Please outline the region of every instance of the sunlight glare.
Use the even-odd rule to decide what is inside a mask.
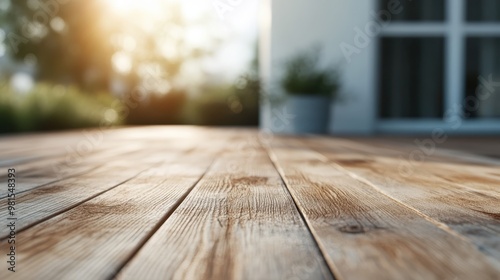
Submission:
[[[208,5],[207,2],[199,0],[178,0],[172,1],[168,4],[163,0],[102,0],[109,10],[113,13],[119,16],[124,16],[132,14],[136,15],[140,15],[148,17],[152,16],[155,17],[168,17],[171,10],[167,6],[176,3],[180,6],[182,17],[186,19],[189,22],[195,21],[201,19],[207,11],[210,11],[211,5]]]
[[[155,14],[156,13],[160,13],[164,9],[164,5],[163,1],[159,0],[140,0],[142,1],[134,0],[103,0],[107,5],[111,11],[119,15],[123,15],[131,13],[143,13],[149,15]]]
[[[189,21],[195,21],[200,19],[204,16],[207,11],[211,11],[212,6],[206,4],[210,1],[190,0],[183,0],[185,1],[181,1],[181,12],[184,18]]]
[[[130,72],[132,68],[132,61],[131,59],[126,53],[122,52],[116,52],[112,57],[112,61],[114,69],[118,72],[121,73],[125,74]]]

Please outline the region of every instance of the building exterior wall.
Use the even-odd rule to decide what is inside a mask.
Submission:
[[[260,48],[261,72],[262,78],[265,83],[265,93],[273,97],[283,95],[278,82],[283,70],[283,63],[290,57],[299,52],[318,44],[322,47],[322,61],[332,62],[338,65],[341,72],[341,87],[340,94],[341,98],[332,104],[332,109],[329,133],[340,134],[368,134],[373,132],[375,126],[376,112],[376,81],[375,77],[376,45],[376,28],[370,24],[374,23],[375,1],[354,0],[265,0],[261,4],[261,35]],[[264,100],[261,110],[261,127],[274,132],[287,132],[286,120],[282,117],[287,115],[286,108],[279,104],[270,103]],[[365,28],[372,32],[373,37],[366,34]],[[346,57],[345,53],[355,50],[350,56]]]
[[[396,0],[386,1],[387,7],[377,6],[384,1],[371,0],[261,0],[260,66],[262,80],[265,84],[265,96],[261,111],[261,128],[275,132],[291,132],[287,122],[291,117],[283,103],[267,101],[284,95],[279,85],[279,79],[283,72],[283,62],[298,52],[319,43],[323,48],[323,61],[337,62],[341,72],[341,99],[333,104],[329,132],[333,134],[367,134],[378,133],[429,134],[437,131],[449,134],[500,134],[500,81],[500,71],[495,62],[500,56],[500,51],[495,47],[500,41],[500,5],[495,1],[479,2],[475,4],[482,14],[475,19],[471,18],[470,0],[445,0],[441,18],[433,21],[428,19],[435,10],[428,6],[437,3],[432,1],[423,2]],[[423,78],[426,86],[437,80],[442,82],[442,112],[437,116],[389,116],[379,111],[379,89],[382,70],[389,69],[390,62],[382,57],[378,44],[389,38],[416,38],[423,41],[426,37],[441,38],[443,57],[422,55],[425,59],[416,59],[418,65],[443,65],[442,77],[434,79]],[[410,3],[423,5],[426,9],[417,8],[422,19],[412,20],[397,19],[405,13],[404,9],[417,9]],[[400,96],[409,96],[410,90],[398,90],[393,92],[398,99],[389,105],[396,109],[406,111],[398,101]],[[477,51],[480,55],[469,52],[472,40],[486,40]],[[424,107],[432,96],[416,95],[419,99],[415,107],[429,109]],[[393,81],[399,81],[396,74],[409,69],[402,66],[391,75]],[[409,56],[409,49],[399,49]],[[426,76],[419,74],[414,81]],[[466,87],[466,81],[472,85]]]

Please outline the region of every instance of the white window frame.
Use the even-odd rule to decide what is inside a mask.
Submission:
[[[500,37],[500,22],[472,23],[466,21],[466,0],[445,0],[445,18],[443,22],[411,22],[391,22],[380,31],[381,38],[387,36],[393,37],[404,36],[426,37],[433,36],[443,37],[445,41],[444,60],[444,116],[443,120],[429,119],[414,119],[388,120],[379,118],[376,124],[376,131],[383,133],[424,133],[431,132],[438,127],[449,133],[500,133],[500,119],[462,119],[457,106],[461,106],[464,99],[466,62],[466,37],[471,36],[489,36]],[[376,104],[378,112],[380,107]],[[379,48],[377,43],[377,54]],[[376,94],[380,94],[379,89]]]

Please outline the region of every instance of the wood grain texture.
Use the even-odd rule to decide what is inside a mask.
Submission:
[[[124,161],[120,163],[113,163],[89,173],[80,176],[76,178],[71,178],[34,189],[16,196],[17,205],[16,209],[17,223],[18,230],[21,230],[35,223],[72,208],[82,202],[115,187],[120,184],[134,177],[141,172],[150,168],[159,162],[161,159],[156,155],[154,156],[144,157],[142,161],[138,160],[134,160],[130,162]],[[0,230],[0,238],[3,239],[8,235],[8,228],[2,227]],[[7,197],[0,200],[0,208],[7,209]],[[6,220],[9,215],[7,211],[2,211],[0,214],[0,220]]]
[[[115,158],[110,159],[106,156],[100,157],[83,157],[81,161],[68,166],[68,172],[81,166],[102,166],[95,170],[76,177],[62,180],[27,191],[16,195],[18,206],[16,210],[18,231],[22,229],[70,209],[86,200],[90,199],[121,184],[169,157],[173,158],[184,150],[192,146],[193,140],[189,140],[191,136],[198,136],[202,139],[207,137],[202,130],[185,128],[162,130],[163,134],[155,130],[147,130],[141,133],[141,129],[132,128],[113,131],[113,135],[109,134],[97,148],[102,148],[108,145],[121,145],[121,150],[141,148],[139,153],[130,153],[120,154]],[[6,227],[1,227],[0,232],[0,238],[5,238],[8,232]],[[56,142],[63,147],[67,145],[62,139],[55,139],[51,142]],[[7,199],[3,197],[0,201],[0,206],[6,209]],[[0,219],[6,219],[8,215],[7,211],[1,211]],[[217,138],[218,132],[214,131],[211,135]],[[75,136],[70,143],[78,143]],[[73,133],[77,135],[81,139],[81,133]],[[194,143],[200,141],[194,138]],[[16,174],[23,177],[22,173]],[[106,144],[105,140],[111,142]]]
[[[332,165],[320,154],[311,150],[299,140],[280,138],[271,142],[270,150],[291,192],[328,260],[331,267],[341,279],[498,279],[500,271],[488,262],[485,256],[468,242],[450,232],[413,210],[383,194],[371,186],[356,179]]]
[[[21,193],[40,186],[52,183],[68,178],[77,176],[91,171],[116,158],[129,158],[129,154],[140,152],[141,146],[129,141],[120,145],[116,145],[117,139],[108,132],[93,132],[80,132],[68,134],[60,133],[55,134],[50,142],[49,139],[40,141],[37,145],[30,145],[24,141],[25,137],[18,139],[12,143],[8,142],[9,146],[18,146],[26,148],[20,149],[21,155],[17,155],[23,160],[6,163],[9,168],[15,168],[18,174],[16,191]],[[12,150],[0,150],[0,158],[7,158],[7,162],[11,159]],[[8,174],[4,173],[0,175],[0,184],[6,184]],[[6,197],[7,189],[0,189],[0,198]],[[42,136],[42,139],[47,138]]]
[[[35,161],[40,159],[51,158],[67,154],[66,147],[71,147],[75,149],[78,145],[82,145],[86,141],[93,141],[97,132],[96,130],[90,131],[76,131],[29,134],[6,136],[0,138],[0,166],[4,166],[12,163],[17,164]],[[109,135],[108,134],[114,130],[106,130],[102,131],[99,131],[99,138]],[[6,163],[10,161],[11,163]]]
[[[310,144],[321,152],[321,149],[326,148],[325,152],[334,153],[337,160],[344,159],[345,164],[367,163],[371,161],[383,161],[396,167],[395,171],[402,175],[419,173],[432,176],[427,180],[436,180],[437,183],[443,180],[458,184],[460,189],[467,188],[471,185],[471,190],[480,194],[500,198],[500,190],[497,186],[500,178],[500,168],[495,165],[490,165],[482,161],[478,164],[479,159],[475,156],[462,152],[450,152],[442,150],[432,146],[414,146],[398,144],[390,145],[386,141],[377,145],[369,145],[346,140],[322,138],[309,139]]]
[[[245,141],[236,141],[229,147],[230,151],[220,157],[209,171],[171,216],[119,275],[118,279],[331,279],[331,275],[313,239],[307,229],[269,158],[256,142],[254,134]]]
[[[16,190],[18,194],[23,193],[41,186],[55,183],[65,179],[81,176],[97,169],[102,168],[111,163],[116,159],[132,161],[134,159],[140,159],[144,157],[143,151],[133,148],[123,147],[119,149],[115,149],[110,147],[110,149],[104,148],[96,151],[89,155],[79,156],[69,153],[62,157],[53,158],[41,161],[37,161],[19,165],[14,165],[17,175],[18,173]],[[0,184],[7,185],[7,174],[1,174]],[[0,189],[0,199],[5,198],[8,192],[8,189]]]
[[[498,144],[498,136],[456,137],[447,135],[439,141],[435,138],[430,135],[422,135],[415,137],[387,137],[376,139],[372,137],[364,139],[356,138],[350,139],[353,141],[359,143],[364,143],[366,147],[376,145],[381,147],[415,149],[418,143],[430,143],[432,140],[438,149],[439,147],[438,154],[449,156],[457,160],[463,161],[465,160],[471,163],[495,165],[498,166],[500,163],[500,150]]]
[[[500,279],[499,253],[500,249],[500,182],[499,159],[495,158],[498,140],[489,139],[484,147],[465,141],[451,139],[436,149],[420,164],[407,168],[405,160],[417,149],[410,138],[384,138],[348,139],[324,137],[263,136],[264,150],[257,139],[258,130],[242,128],[207,128],[183,126],[153,126],[87,131],[77,131],[0,137],[0,168],[17,168],[17,208],[18,274],[7,274],[5,261],[0,267],[0,279],[111,279],[115,276],[121,279],[330,279],[474,279]],[[7,229],[0,226],[0,253],[5,254]],[[6,187],[0,189],[0,210],[6,207]],[[0,174],[0,185],[6,185],[6,172]],[[6,220],[7,211],[0,211],[0,220]],[[457,150],[462,146],[478,155]]]
[[[411,156],[415,156],[417,160],[421,160],[419,154],[423,154],[423,159],[427,162],[436,162],[479,165],[488,166],[496,166],[500,165],[500,160],[494,158],[490,158],[480,154],[473,154],[460,150],[445,149],[441,147],[447,147],[446,143],[452,140],[440,140],[439,143],[432,139],[424,137],[419,137],[415,138],[406,138],[402,139],[394,138],[382,138],[384,139],[364,138],[347,139],[335,138],[332,142],[356,151],[361,152],[366,155],[381,155],[399,158],[408,158]],[[333,140],[329,137],[317,137],[326,141]]]
[[[310,139],[305,141],[309,147],[316,147],[328,158],[361,180],[393,198],[423,214],[474,244],[477,249],[485,253],[496,267],[500,270],[500,197],[497,190],[499,185],[489,185],[493,180],[481,177],[480,173],[473,176],[467,172],[468,165],[460,164],[453,172],[449,168],[443,168],[443,164],[421,162],[408,172],[403,166],[407,163],[400,159],[388,158],[382,152],[377,156],[366,156],[362,153],[351,150],[349,155],[349,148],[341,145],[336,145],[334,141],[319,139]],[[449,178],[452,178],[459,175],[451,183]],[[482,167],[477,168],[495,169],[492,167]],[[472,176],[468,181],[464,180],[468,176]],[[339,155],[338,151],[344,153]],[[471,180],[476,183],[471,184]]]
[[[189,191],[204,173],[223,146],[212,141],[211,146],[201,145],[195,149],[173,155],[164,154],[165,163],[147,170],[121,185],[59,215],[18,234],[17,243],[22,245],[18,252],[18,262],[24,264],[14,276],[6,270],[0,270],[0,279],[18,279],[36,275],[40,279],[108,279],[117,273],[120,268],[164,220],[176,205]],[[155,152],[162,155],[162,149]],[[5,239],[0,246],[6,246]]]
[[[63,165],[61,161],[53,160],[49,160],[38,162],[31,162],[28,164],[14,165],[17,174],[20,174],[17,179],[17,188],[16,186],[17,193],[22,193],[40,186],[56,182],[65,179],[85,174],[102,166],[102,164],[80,164],[77,166],[65,167],[67,170],[60,170]],[[8,192],[5,188],[0,191],[0,198],[5,198]],[[6,185],[7,181],[6,174],[0,180],[0,184]]]

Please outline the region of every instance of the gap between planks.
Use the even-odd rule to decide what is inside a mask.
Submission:
[[[387,154],[386,150],[374,150],[373,147],[355,143],[343,143],[334,139],[301,139],[310,149],[321,148],[321,153],[317,152],[326,161],[340,169],[350,176],[368,185],[397,202],[406,206],[437,226],[468,243],[472,244],[477,250],[484,254],[495,267],[500,270],[500,251],[497,245],[500,240],[498,236],[500,225],[497,218],[486,214],[495,210],[493,206],[497,196],[492,193],[484,198],[485,194],[477,196],[485,186],[480,186],[480,190],[474,189],[475,193],[465,193],[473,188],[447,182],[430,176],[435,181],[431,186],[429,182],[420,181],[417,183],[413,177],[417,174],[400,178],[396,169],[392,168],[394,176],[387,174],[384,168],[385,161],[380,161],[382,155]],[[458,203],[454,200],[436,201],[432,194],[447,197],[447,193],[453,198],[469,198],[473,204],[469,205]],[[354,160],[345,157],[340,153],[354,148],[356,156]],[[368,161],[374,169],[374,164],[383,166],[373,170],[363,165],[363,161]],[[478,207],[483,204],[486,212],[481,216],[474,207]],[[387,151],[401,153],[397,149]],[[371,156],[365,156],[363,150]],[[453,192],[455,186],[459,192]],[[431,187],[434,192],[429,192]],[[393,160],[392,164],[398,163]],[[480,198],[484,200],[481,204]]]
[[[242,146],[233,142],[234,147],[218,159],[210,170],[137,255],[118,275],[118,279],[135,279],[139,277],[153,279],[288,279],[294,276],[300,279],[331,279],[333,276],[297,208],[264,149],[258,144],[259,148]],[[252,137],[257,136],[251,132]]]
[[[328,266],[331,272],[334,279],[338,279],[338,275],[340,275],[340,272],[337,268],[334,262],[330,257],[327,250],[323,244],[319,241],[320,239],[309,219],[307,219],[299,205],[298,198],[291,192],[290,187],[287,183],[284,177],[284,173],[282,168],[280,167],[277,159],[273,152],[271,147],[264,143],[261,137],[258,138],[261,147],[265,150],[267,155],[275,169],[277,170],[281,180],[291,198],[293,202],[295,207],[299,213],[307,228],[307,229],[313,238],[314,242],[320,251],[325,262]]]
[[[94,198],[68,210],[44,224],[38,225],[24,231],[19,235],[20,241],[32,250],[41,246],[47,249],[41,252],[25,250],[25,255],[20,255],[19,259],[28,256],[30,265],[21,271],[25,275],[38,275],[43,278],[72,279],[78,278],[105,279],[113,277],[116,268],[125,265],[121,262],[133,258],[127,253],[135,253],[146,242],[137,236],[149,238],[149,231],[130,223],[129,219],[134,219],[137,223],[147,224],[145,220],[149,221],[148,227],[155,231],[158,221],[168,216],[170,203],[164,203],[161,198],[179,193],[184,194],[183,189],[194,187],[193,180],[197,181],[206,170],[204,162],[211,164],[219,148],[214,148],[212,143],[210,147],[202,145],[197,145],[198,150],[192,148],[180,150],[155,166],[139,174],[134,178]],[[145,188],[153,180],[157,183],[152,189],[160,192],[153,196],[141,195],[135,198],[126,195],[134,195],[137,191]],[[125,224],[113,224],[115,217],[123,217]],[[79,267],[65,261],[74,258],[79,259]],[[122,203],[130,204],[132,210],[126,208],[120,208]],[[170,191],[159,195],[164,187],[170,187]],[[148,210],[155,205],[157,211],[139,211],[139,209]],[[78,239],[78,243],[66,244],[71,240]],[[203,154],[209,147],[213,152]],[[97,235],[92,234],[92,229],[96,230]],[[178,180],[170,181],[176,175]],[[174,207],[178,198],[174,197]],[[50,238],[56,235],[60,238]],[[102,215],[101,219],[94,219]],[[53,266],[54,262],[60,265]],[[131,243],[130,239],[137,241]],[[99,229],[104,231],[99,234]],[[47,254],[53,258],[47,258]]]
[[[373,278],[400,279],[401,277],[439,279],[443,277],[451,277],[456,274],[460,277],[470,277],[480,275],[486,279],[495,279],[499,272],[490,265],[485,256],[476,251],[472,245],[441,229],[413,210],[368,185],[363,188],[364,183],[342,172],[332,177],[329,173],[338,173],[330,163],[321,160],[310,166],[307,159],[314,161],[320,154],[309,149],[303,150],[299,147],[289,147],[293,140],[276,139],[285,144],[285,148],[276,147],[274,140],[269,150],[273,158],[277,163],[291,193],[298,195],[296,202],[308,221],[312,232],[321,231],[316,236],[318,243],[325,246],[325,252],[333,258],[331,269],[343,279]],[[342,201],[337,198],[335,203],[327,198],[310,197],[315,188],[324,188],[335,191],[336,195],[342,195],[351,208],[347,209],[335,209],[335,204]],[[334,224],[344,224],[343,218],[349,227],[349,222],[366,223],[360,228],[367,227],[368,231],[355,238],[365,245],[358,249],[359,243],[352,243],[353,234],[349,239],[349,232],[357,233],[358,227],[337,229],[330,227]],[[393,261],[385,262],[385,270],[373,266],[376,262],[368,257],[373,250],[377,251],[376,258],[380,261],[385,258]],[[378,245],[377,241],[388,242],[387,246],[400,251],[400,256],[396,258]],[[354,206],[364,210],[353,216],[348,216]],[[332,220],[328,216],[330,211],[338,211],[339,217]],[[424,258],[420,251],[422,248],[429,251]],[[350,260],[349,255],[357,256],[358,261]],[[467,265],[461,264],[461,258],[467,259]],[[451,254],[449,261],[442,258],[447,254]],[[321,187],[315,183],[326,184]],[[429,263],[427,257],[434,261]],[[304,178],[297,177],[302,173]],[[351,247],[342,243],[348,242]],[[280,159],[275,155],[278,151]],[[306,180],[308,187],[305,191]],[[347,233],[338,233],[345,230]],[[286,166],[287,172],[282,168]],[[335,184],[331,185],[334,178]]]
[[[42,217],[27,224],[28,225],[21,226],[17,229],[16,234],[19,234],[37,225],[47,221],[56,217],[95,198],[107,192],[112,190],[129,181],[135,178],[141,174],[149,169],[154,167],[154,165],[146,169],[145,169],[134,175],[112,186],[111,187],[86,198],[59,211],[57,211]],[[8,233],[7,232],[0,234],[0,242],[5,241],[8,237]]]
[[[16,197],[17,205],[21,205],[16,210],[18,232],[24,231],[26,228],[52,218],[88,200],[96,197],[132,179],[141,173],[160,163],[156,155],[141,158],[141,162],[147,166],[137,171],[135,167],[131,168],[126,165],[121,164],[107,166],[107,169],[97,171],[88,173],[76,178],[70,178],[27,191]],[[0,240],[4,240],[8,235],[8,228],[0,228]],[[8,199],[4,198],[0,200],[0,206],[6,207]],[[0,212],[0,219],[8,216],[8,212]],[[89,190],[85,190],[81,187],[92,188]],[[134,175],[128,175],[129,171]]]
[[[201,180],[202,180],[207,173],[212,167],[215,161],[215,157],[205,171],[179,199],[173,204],[171,209],[169,209],[156,225],[152,228],[148,235],[143,239],[123,262],[120,266],[118,266],[115,272],[109,275],[107,279],[111,280],[116,278],[131,261],[136,257],[139,252],[144,246],[151,238],[177,209]]]

